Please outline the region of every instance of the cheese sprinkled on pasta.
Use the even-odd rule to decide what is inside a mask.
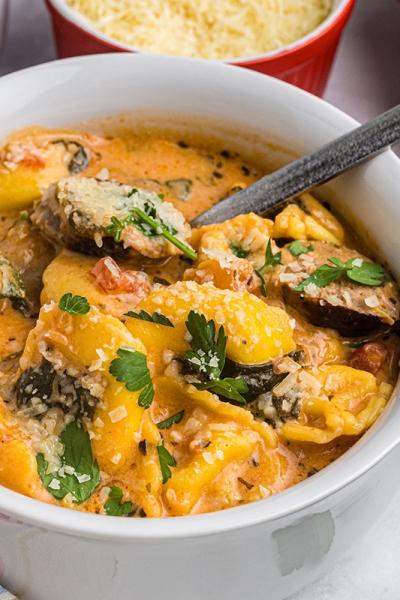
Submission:
[[[332,8],[333,0],[225,0],[221,1],[209,0],[66,0],[68,5],[83,15],[100,32],[126,44],[151,52],[209,59],[224,59],[251,56],[277,49],[293,42],[307,34],[318,26],[328,15]]]

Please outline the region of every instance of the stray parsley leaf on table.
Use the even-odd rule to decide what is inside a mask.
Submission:
[[[207,389],[215,393],[242,403],[246,403],[245,399],[240,394],[248,391],[248,387],[241,379],[227,378],[221,379],[220,376],[225,364],[226,354],[226,347],[227,337],[225,336],[224,327],[221,326],[216,337],[215,324],[213,320],[207,321],[205,316],[190,310],[186,324],[187,329],[191,336],[190,345],[192,350],[186,351],[186,359],[193,368],[206,376],[209,381],[202,383],[192,383],[199,390],[203,390]]]
[[[80,504],[89,498],[100,482],[100,475],[97,461],[93,462],[91,444],[88,432],[84,432],[82,426],[76,421],[72,421],[61,434],[60,439],[64,446],[64,453],[61,460],[62,462],[61,468],[52,473],[47,474],[48,463],[42,454],[36,456],[38,472],[41,479],[48,492],[53,495],[56,499],[61,500],[70,492],[74,503]]]
[[[117,352],[119,357],[112,360],[108,371],[119,381],[126,384],[126,388],[130,391],[137,391],[141,390],[138,400],[139,407],[149,408],[154,398],[154,390],[149,370],[147,366],[147,360],[145,355],[132,347],[122,347]]]
[[[157,424],[158,429],[167,429],[173,425],[173,424],[177,424],[180,423],[184,415],[184,410],[181,411],[177,413],[158,423]]]
[[[86,298],[78,295],[73,296],[72,293],[67,293],[62,296],[57,306],[62,310],[67,312],[71,314],[79,315],[83,315],[87,314],[90,310],[90,304]]]
[[[301,240],[296,240],[290,244],[288,248],[291,254],[296,257],[302,254],[314,251],[315,248],[312,244],[308,246],[303,245],[300,241]]]
[[[344,274],[352,280],[364,285],[373,286],[381,286],[385,275],[383,266],[356,258],[349,259],[345,264],[337,257],[332,257],[328,259],[331,265],[325,264],[317,268],[312,274],[293,289],[296,291],[304,291],[305,287],[311,283],[315,284],[319,288],[327,286]]]
[[[132,501],[122,502],[123,497],[123,493],[121,489],[117,486],[111,486],[109,493],[109,500],[105,501],[104,507],[106,514],[110,516],[122,516],[128,514],[132,511],[133,506]]]
[[[265,279],[261,272],[264,269],[269,266],[273,266],[282,264],[281,260],[281,256],[282,252],[278,252],[275,254],[273,254],[272,249],[271,238],[269,238],[266,250],[265,257],[265,261],[263,265],[259,269],[255,271],[261,281],[261,293],[265,298],[267,295]]]
[[[166,317],[160,313],[154,312],[152,316],[144,310],[139,310],[141,311],[137,313],[130,311],[124,315],[133,318],[146,321],[171,327],[174,327],[173,323]]]
[[[171,478],[172,474],[170,466],[174,467],[176,466],[176,462],[174,458],[167,449],[164,444],[164,440],[163,439],[157,447],[162,476],[162,483],[164,484]]]

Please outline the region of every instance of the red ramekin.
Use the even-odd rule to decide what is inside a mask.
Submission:
[[[350,16],[356,0],[336,0],[334,9],[325,21],[308,35],[285,47],[274,51],[255,56],[216,62],[223,62],[247,68],[276,77],[314,94],[321,97],[324,91],[342,32]],[[104,35],[85,23],[84,19],[66,5],[64,0],[45,0],[51,15],[59,58],[63,58],[82,55],[116,52],[143,52]]]

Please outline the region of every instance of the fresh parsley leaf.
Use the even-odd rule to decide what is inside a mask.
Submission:
[[[167,449],[164,445],[164,441],[163,439],[157,447],[162,476],[162,483],[164,484],[171,478],[172,474],[170,466],[176,467],[176,462],[174,458]]]
[[[291,254],[296,257],[304,253],[307,253],[315,250],[313,245],[306,246],[301,243],[300,240],[296,240],[290,244],[288,248]]]
[[[120,242],[121,236],[123,230],[127,224],[126,219],[121,220],[114,216],[111,216],[111,224],[105,227],[104,228],[105,233],[114,237],[114,242]]]
[[[120,242],[122,233],[125,227],[131,224],[147,237],[161,235],[181,250],[193,260],[197,260],[197,254],[193,248],[175,236],[178,232],[173,226],[163,221],[158,214],[156,206],[151,200],[147,200],[143,206],[143,210],[137,207],[133,208],[130,214],[120,220],[116,216],[111,217],[111,223],[103,228],[105,233],[114,237],[114,241]],[[134,189],[127,195],[130,197],[139,191]],[[161,194],[159,199],[163,200],[164,196]]]
[[[218,379],[224,367],[226,354],[226,339],[223,326],[219,329],[217,341],[215,339],[216,337],[215,324],[213,320],[207,321],[205,316],[200,314],[195,311],[190,311],[186,322],[186,326],[192,338],[190,344],[192,351],[186,351],[186,360],[197,370],[208,375],[212,379]]]
[[[261,282],[260,291],[262,296],[267,297],[266,283],[264,277],[260,271],[261,270],[255,270],[256,273],[259,278],[260,278]]]
[[[153,228],[157,234],[161,235],[193,260],[197,260],[197,252],[190,246],[175,236],[176,230],[169,227],[159,218],[156,220],[145,212],[138,208],[134,208],[134,213],[140,220],[142,222]]]
[[[345,269],[342,267],[335,265],[335,266],[324,264],[319,267],[308,277],[300,283],[300,284],[293,288],[296,291],[304,291],[306,286],[312,283],[319,287],[324,287],[328,285],[340,277],[343,273]]]
[[[228,378],[218,379],[203,383],[193,383],[197,390],[208,390],[214,393],[236,401],[241,403],[246,404],[246,401],[241,394],[249,391],[246,383],[242,379]]]
[[[123,497],[123,493],[120,487],[115,486],[111,486],[109,493],[109,500],[105,501],[104,507],[106,514],[110,516],[122,516],[130,513],[132,509],[133,505],[130,501],[126,502],[122,502]]]
[[[204,390],[208,389],[227,398],[235,400],[239,402],[246,403],[245,399],[240,394],[240,392],[247,392],[248,388],[244,381],[231,378],[219,379],[225,364],[226,356],[226,347],[227,337],[225,336],[224,327],[221,326],[216,337],[215,324],[213,320],[207,322],[206,317],[194,311],[190,311],[186,325],[191,336],[190,345],[192,350],[186,351],[186,359],[194,369],[206,375],[209,380],[205,383],[192,383],[198,390]]]
[[[282,264],[281,260],[281,256],[282,252],[278,252],[274,255],[272,251],[271,238],[269,238],[266,250],[265,257],[265,261],[263,265],[259,269],[255,271],[257,275],[260,279],[261,283],[260,291],[262,296],[267,297],[266,283],[263,274],[260,272],[267,267]]]
[[[62,310],[67,312],[71,314],[79,315],[83,315],[87,314],[90,310],[90,304],[86,298],[78,295],[74,296],[70,292],[62,296],[57,306]]]
[[[353,280],[364,285],[373,286],[378,286],[382,285],[383,279],[385,274],[382,266],[363,260],[360,266],[353,264],[360,259],[354,258],[350,259],[344,264],[339,257],[332,257],[327,260],[334,266],[324,264],[319,267],[306,279],[293,289],[296,291],[303,291],[308,284],[313,283],[318,287],[325,287],[337,279],[344,274]]]
[[[282,264],[281,260],[281,256],[282,252],[278,252],[274,255],[272,251],[271,238],[269,238],[266,250],[265,258],[265,262],[264,265],[258,270],[262,270],[265,268],[269,266],[273,266],[277,265]]]
[[[140,407],[149,408],[154,398],[154,390],[149,370],[147,366],[147,360],[145,355],[131,347],[122,347],[117,352],[119,357],[112,360],[108,371],[120,382],[124,382],[128,391],[137,391],[142,390],[137,401]]]
[[[60,439],[64,446],[64,454],[61,460],[63,464],[58,471],[47,474],[48,463],[41,453],[36,457],[38,472],[41,479],[48,492],[53,495],[56,499],[61,500],[70,492],[73,502],[79,504],[83,502],[89,498],[100,482],[100,475],[97,461],[93,462],[91,444],[88,432],[84,432],[81,425],[76,421],[72,421],[61,434]]]
[[[158,429],[167,429],[173,425],[173,424],[177,424],[180,423],[184,415],[184,410],[183,410],[179,412],[162,421],[158,423],[157,424]]]
[[[152,316],[144,310],[139,310],[141,311],[137,313],[130,311],[124,315],[133,318],[146,321],[171,327],[174,327],[173,323],[166,317],[160,313],[154,312]]]
[[[236,246],[231,243],[229,243],[229,246],[232,252],[236,257],[241,258],[246,258],[249,256],[250,252],[250,250],[245,250],[242,248],[238,246]]]
[[[353,262],[357,259],[350,259],[346,264],[346,273],[349,278],[361,284],[372,286],[381,286],[385,275],[384,268],[380,265],[366,261],[362,262],[361,266],[355,266]]]

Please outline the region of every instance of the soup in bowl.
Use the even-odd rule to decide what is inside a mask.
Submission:
[[[397,159],[389,153],[323,187],[316,198],[306,194],[270,218],[243,214],[221,224],[191,230],[190,219],[228,195],[248,185],[272,169],[350,129],[355,123],[335,109],[283,84],[232,68],[172,58],[112,56],[78,59],[34,69],[2,80],[7,106],[4,116],[1,182],[3,319],[2,426],[0,462],[4,583],[18,594],[27,570],[16,540],[32,529],[29,562],[44,560],[60,599],[71,590],[69,569],[73,569],[76,594],[85,580],[93,598],[135,588],[147,599],[161,592],[203,595],[202,579],[207,576],[210,597],[240,597],[246,586],[281,599],[317,575],[379,512],[372,491],[376,471],[389,474],[398,438],[393,422],[396,407],[390,397],[397,379],[396,335],[398,292],[390,272],[397,273],[396,257],[388,251],[395,239],[396,211],[389,202],[384,216],[380,207],[397,189],[390,176],[378,210],[375,199],[382,173],[396,173]],[[37,566],[26,597],[51,597],[52,590]],[[396,482],[387,475],[378,500],[389,499]],[[14,105],[17,80],[26,93],[20,107]],[[248,563],[256,565],[255,575],[244,574],[243,549]],[[154,559],[155,577],[146,578],[144,564]],[[89,547],[97,562],[88,579]],[[217,575],[229,564],[236,574],[222,578]],[[175,582],[176,564],[185,574]],[[88,77],[101,64],[102,76]],[[352,519],[356,505],[363,518]],[[361,501],[367,492],[373,496],[368,504]],[[46,85],[45,101],[37,91]],[[275,557],[267,567],[264,555]],[[63,115],[57,109],[62,97]]]

